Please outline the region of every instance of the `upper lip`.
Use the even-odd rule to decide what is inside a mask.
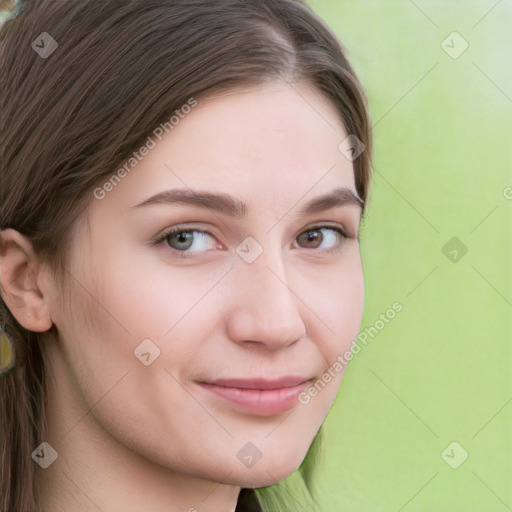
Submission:
[[[276,379],[265,379],[261,378],[241,379],[218,379],[214,381],[204,382],[202,383],[217,386],[244,389],[264,390],[277,389],[297,386],[311,380],[311,378],[292,376],[287,376]]]

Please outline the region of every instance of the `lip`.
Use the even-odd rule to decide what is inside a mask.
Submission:
[[[267,416],[279,414],[295,407],[298,403],[298,397],[312,379],[308,378],[289,376],[277,379],[269,380],[259,378],[249,379],[220,379],[213,382],[199,382],[199,386],[214,395],[228,402],[236,408],[256,415]]]

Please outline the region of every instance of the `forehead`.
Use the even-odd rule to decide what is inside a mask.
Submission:
[[[220,96],[197,100],[197,105],[180,118],[169,131],[160,136],[150,135],[152,149],[139,161],[101,202],[127,208],[139,203],[151,195],[174,188],[224,191],[247,200],[247,203],[264,203],[266,207],[284,202],[290,205],[309,192],[323,193],[341,185],[354,190],[353,164],[340,152],[339,145],[348,136],[337,110],[322,94],[307,85],[273,84],[248,90],[225,93]]]

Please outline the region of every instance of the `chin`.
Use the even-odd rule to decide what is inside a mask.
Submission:
[[[271,468],[268,473],[264,470],[256,473],[251,473],[244,475],[240,474],[235,476],[233,474],[229,483],[243,488],[256,489],[270,486],[282,481],[291,475],[295,471],[276,471],[275,468]]]
[[[259,488],[273,485],[285,479],[298,470],[305,456],[301,456],[296,451],[286,457],[279,457],[275,456],[266,460],[263,457],[251,467],[247,468],[242,466],[237,468],[230,477],[231,484],[246,488]]]

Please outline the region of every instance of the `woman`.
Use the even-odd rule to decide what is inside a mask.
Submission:
[[[311,468],[320,427],[335,397],[345,368],[338,359],[349,351],[361,325],[364,297],[358,230],[369,192],[371,135],[365,96],[337,38],[305,4],[296,0],[118,0],[35,0],[25,3],[0,31],[2,80],[1,328],[12,343],[16,362],[1,375],[2,510],[6,512],[42,510],[163,511],[310,510]]]

